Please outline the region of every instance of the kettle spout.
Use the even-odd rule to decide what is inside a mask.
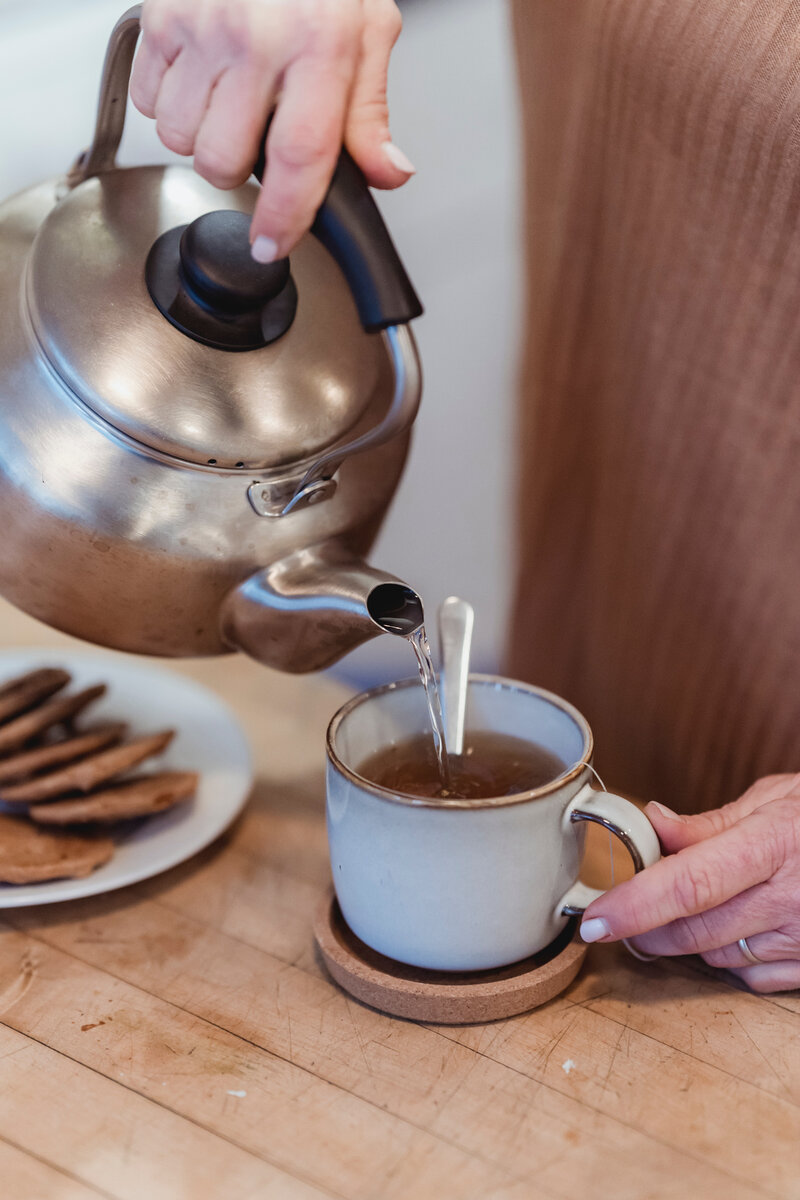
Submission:
[[[415,591],[391,575],[375,569],[340,548],[327,546],[301,550],[247,578],[226,596],[221,610],[221,632],[226,644],[275,669],[293,673],[311,672],[327,667],[360,644],[384,632],[407,637],[423,624],[423,604]]]

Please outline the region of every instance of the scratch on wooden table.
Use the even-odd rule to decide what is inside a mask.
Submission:
[[[349,996],[345,996],[345,1009],[353,1029],[365,1067],[368,1075],[372,1076],[372,1068],[368,1060],[364,1043],[358,1025],[358,1010],[354,1016],[353,1010],[356,1004]]]
[[[579,1019],[575,1016],[545,1053],[541,1069],[543,1074],[547,1071],[550,1059],[560,1044],[571,1031]]]
[[[613,994],[614,989],[610,988],[603,992],[585,998],[577,1001],[568,1001],[571,1007],[589,1009],[590,1005],[605,997]]]
[[[628,1054],[630,1040],[628,1028],[623,1026],[621,1029],[611,1053],[611,1060],[607,1071],[600,1085],[603,1090],[615,1090],[609,1086],[609,1081],[622,1040],[628,1033]]]
[[[2,1054],[0,1054],[0,1060],[4,1060],[26,1051],[30,1050],[33,1043],[29,1043],[19,1046],[12,1050]],[[5,1028],[12,1028],[9,1026],[5,1026]]]
[[[18,974],[0,994],[0,1012],[5,1012],[20,1000],[32,985],[37,968],[37,964],[30,950],[26,950],[20,962]]]
[[[476,1056],[469,1062],[466,1071],[457,1075],[453,1085],[441,1096],[434,1099],[433,1103],[437,1113],[431,1128],[436,1128],[444,1112],[454,1097],[463,1087],[481,1061],[481,1056]],[[445,1076],[449,1064],[455,1052],[451,1051],[443,1055],[439,1072],[428,1088],[426,1093],[432,1096],[436,1091],[438,1086]],[[452,1046],[458,1043],[451,1043]]]
[[[766,1056],[735,1012],[731,1012],[733,1018],[739,1026],[760,1057],[775,1077],[783,1091],[791,1098],[792,1093],[780,1076],[773,1064]]]
[[[294,1063],[291,1014],[290,1008],[287,1007],[286,1012],[287,1033],[288,1047],[288,1058],[291,1063]]]

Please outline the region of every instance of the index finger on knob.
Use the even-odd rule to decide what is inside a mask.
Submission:
[[[272,243],[274,258],[284,256],[310,227],[329,186],[341,149],[345,114],[350,84],[350,72],[345,60],[333,58],[321,60],[301,57],[287,71],[267,141],[266,168],[250,234],[255,253],[267,243]]]

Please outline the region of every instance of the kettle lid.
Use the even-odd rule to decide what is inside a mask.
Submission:
[[[58,203],[39,229],[31,253],[27,281],[28,308],[37,339],[55,371],[79,400],[119,431],[151,449],[193,464],[269,469],[300,461],[334,443],[358,421],[377,389],[383,357],[380,340],[364,332],[348,285],[329,252],[307,234],[287,261],[263,267],[251,261],[246,231],[259,189],[251,183],[223,194],[184,166],[114,169],[85,180]]]

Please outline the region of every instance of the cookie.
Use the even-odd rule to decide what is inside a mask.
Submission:
[[[70,720],[91,703],[106,692],[106,685],[98,684],[74,695],[47,702],[28,712],[0,726],[0,754],[6,754],[18,749],[54,725]]]
[[[57,692],[70,682],[71,676],[64,670],[52,668],[41,668],[5,682],[0,688],[0,723],[5,722],[35,706]]]
[[[198,780],[197,772],[179,771],[169,771],[135,778],[80,798],[54,801],[29,808],[29,816],[41,824],[63,825],[98,822],[105,823],[145,816],[164,810],[190,797],[195,792]]]
[[[0,882],[15,884],[26,884],[61,878],[78,878],[86,876],[113,856],[114,842],[106,837],[86,837],[63,833],[55,834],[41,830],[24,819],[0,814]]]
[[[127,728],[124,722],[113,723],[67,737],[59,741],[18,753],[9,758],[0,759],[0,793],[3,784],[24,779],[72,762],[115,744],[121,740]]]
[[[78,791],[86,793],[152,756],[162,752],[175,735],[173,729],[140,738],[91,755],[71,764],[24,782],[0,787],[0,800],[9,803],[37,803],[54,800],[69,793]]]

